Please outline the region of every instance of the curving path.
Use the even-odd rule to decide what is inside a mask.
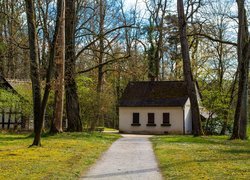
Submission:
[[[95,179],[108,180],[113,180],[111,179],[118,180],[161,180],[162,178],[153,152],[151,142],[147,139],[151,136],[143,135],[122,135],[123,137],[114,142],[106,153],[104,153],[100,160],[93,166],[85,176],[81,177],[81,179],[91,180]]]

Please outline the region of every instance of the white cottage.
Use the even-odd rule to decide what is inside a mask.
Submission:
[[[191,134],[192,130],[192,121],[190,105],[190,101],[188,97],[186,82],[182,81],[168,81],[148,82],[144,81],[142,82],[130,82],[127,86],[122,96],[120,101],[119,112],[119,131],[122,133],[155,134]]]

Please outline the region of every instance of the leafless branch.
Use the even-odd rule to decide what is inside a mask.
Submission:
[[[131,56],[129,55],[127,55],[127,56],[114,59],[107,61],[103,63],[97,65],[88,69],[76,72],[78,73],[76,74],[81,74],[91,71],[100,67],[101,66],[103,66],[114,63],[114,62],[118,62],[118,61],[127,59]]]
[[[214,38],[206,34],[200,33],[196,33],[194,34],[190,34],[187,36],[200,36],[208,39],[215,42],[219,42],[225,44],[236,46],[237,46],[237,43],[231,42],[232,41],[221,40]]]
[[[77,53],[76,58],[76,59],[79,58],[79,57],[81,54],[82,53],[92,45],[100,39],[100,37],[98,37],[95,39],[87,45]],[[110,30],[104,33],[103,36],[107,36],[106,35],[120,29],[127,28],[129,27],[132,28],[132,25],[128,25],[124,26],[120,26]]]

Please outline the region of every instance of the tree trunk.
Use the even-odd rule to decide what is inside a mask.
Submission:
[[[220,135],[225,135],[226,133],[227,128],[228,124],[228,113],[227,111],[223,117],[224,118],[221,131],[220,130]]]
[[[199,136],[203,134],[201,127],[200,115],[198,102],[197,99],[197,95],[195,85],[192,74],[190,62],[189,51],[189,47],[188,43],[186,30],[187,26],[185,17],[184,12],[183,0],[178,0],[177,3],[178,16],[180,37],[181,47],[183,62],[183,67],[185,80],[187,84],[188,95],[190,99],[191,105],[192,118],[193,128],[193,132],[194,136]]]
[[[54,115],[52,124],[50,132],[53,133],[62,132],[62,122],[63,114],[64,94],[64,72],[65,64],[64,66],[65,60],[65,5],[64,0],[58,0],[58,8],[56,8],[62,12],[57,14],[61,16],[57,18],[61,20],[59,20],[59,27],[58,36],[55,48],[56,52],[55,59],[56,68],[55,81],[55,99],[54,103],[55,103]]]
[[[244,140],[247,139],[247,131],[248,115],[248,76],[249,72],[248,74],[248,69],[245,71],[247,71],[246,75],[247,77],[244,84],[244,91],[242,97],[243,102],[242,103],[242,107],[241,111],[240,122],[239,135],[240,139]]]
[[[30,75],[32,83],[33,101],[34,122],[34,129],[35,137],[32,145],[40,146],[41,142],[40,138],[42,127],[43,122],[43,118],[41,110],[41,93],[40,78],[38,64],[38,55],[37,38],[36,25],[36,21],[34,9],[35,9],[33,0],[26,0],[26,8],[27,20],[29,37],[30,57]]]
[[[46,106],[48,99],[51,86],[50,83],[54,61],[55,53],[55,42],[57,42],[58,31],[59,27],[59,20],[57,17],[53,40],[50,51],[49,64],[46,75],[46,83],[43,98],[41,102],[41,90],[40,79],[39,68],[38,47],[37,40],[36,23],[35,10],[34,1],[32,0],[25,0],[26,6],[27,21],[28,27],[29,40],[30,60],[30,73],[32,84],[33,101],[34,121],[34,131],[35,135],[33,143],[31,146],[40,146],[41,144],[41,135],[43,124]],[[59,14],[62,12],[58,9],[57,13]],[[60,17],[60,15],[57,16]]]
[[[99,0],[99,39],[99,52],[98,61],[99,65],[98,70],[98,74],[97,91],[97,106],[98,106],[96,119],[91,121],[91,130],[94,130],[96,126],[100,121],[102,115],[101,114],[101,96],[103,85],[103,74],[104,76],[103,69],[103,65],[102,65],[104,57],[104,22],[105,14],[104,5],[105,7],[103,0]]]
[[[75,80],[75,63],[76,59],[75,52],[75,25],[76,21],[75,16],[76,12],[75,7],[75,0],[66,0],[65,2],[66,6],[65,13],[65,43],[66,47],[65,52],[65,82],[66,104],[66,111],[68,123],[68,127],[67,130],[70,131],[74,131],[81,132],[82,130],[82,123],[80,117],[80,112],[78,96],[77,91],[77,86]]]
[[[7,77],[12,79],[15,78],[14,60],[14,52],[13,38],[14,40],[13,33],[14,29],[13,20],[10,18],[14,18],[14,1],[12,0],[6,4],[7,12],[10,12],[10,16],[7,21],[8,23],[8,53],[7,70]]]
[[[250,51],[250,44],[248,27],[248,23],[246,13],[245,7],[243,11],[244,13],[244,27],[243,25],[244,30],[242,35],[243,41],[244,39],[243,43],[242,56],[244,62],[245,74],[243,77],[244,82],[243,89],[242,102],[242,106],[240,118],[240,131],[239,133],[240,139],[247,139],[247,131],[248,113],[248,89],[249,73],[249,69]]]
[[[228,109],[232,109],[233,104],[234,96],[236,90],[236,86],[239,72],[238,71],[237,69],[234,79],[232,86],[231,84],[230,93],[230,100],[229,104]],[[228,125],[229,113],[230,112],[226,111],[224,117],[223,125],[221,130],[220,135],[225,135],[227,126]]]
[[[100,94],[102,90],[103,76],[103,66],[101,64],[103,63],[104,51],[104,16],[105,18],[104,7],[103,0],[99,0],[99,16],[100,20],[99,25],[99,55],[98,60],[99,58],[99,64],[100,66],[98,68],[98,80],[97,89],[97,93]]]
[[[0,75],[5,76],[4,70],[5,68],[5,62],[4,64],[5,60],[4,51],[3,49],[0,49],[0,60],[1,58],[0,63]],[[2,27],[0,27],[0,43],[1,41],[0,46],[3,46],[4,45],[3,41],[3,37],[2,32],[3,34]],[[0,14],[0,18],[3,18],[1,16]],[[1,8],[0,10],[1,12]]]
[[[249,37],[248,26],[245,7],[244,6],[245,1],[243,0],[237,0],[238,10],[238,18],[239,22],[238,33],[238,43],[237,47],[238,57],[239,81],[238,88],[238,96],[237,103],[234,120],[233,132],[231,136],[231,139],[246,139],[247,137],[247,132],[246,134],[247,129],[248,111],[248,97],[247,99],[248,93],[248,82],[249,54],[249,48],[250,50]]]

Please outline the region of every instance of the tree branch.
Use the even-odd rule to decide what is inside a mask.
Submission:
[[[193,33],[195,34],[190,34],[187,36],[200,36],[208,39],[215,42],[219,42],[225,44],[232,45],[233,46],[237,46],[237,43],[231,42],[232,41],[221,40],[214,38],[206,34],[200,33]]]
[[[95,39],[87,45],[77,53],[76,58],[76,59],[79,58],[79,57],[81,54],[82,53],[92,45],[100,39],[100,37],[98,37]],[[130,27],[132,27],[132,25],[127,25],[125,26],[120,26],[110,30],[104,33],[103,36],[107,36],[106,35],[119,29]]]
[[[127,55],[127,56],[115,59],[110,60],[103,63],[97,65],[88,69],[76,72],[78,73],[76,74],[81,74],[91,71],[100,67],[101,66],[107,65],[112,63],[116,61],[118,61],[122,59],[126,59],[130,57],[130,55]]]

